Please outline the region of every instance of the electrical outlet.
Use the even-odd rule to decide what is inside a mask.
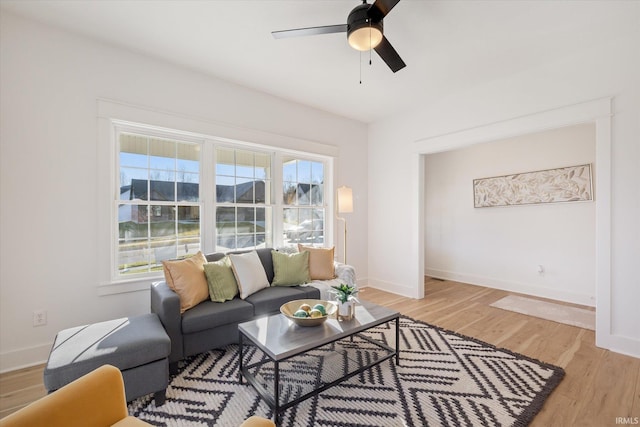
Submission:
[[[33,325],[34,327],[38,326],[42,326],[47,324],[47,312],[44,310],[37,310],[33,312]]]

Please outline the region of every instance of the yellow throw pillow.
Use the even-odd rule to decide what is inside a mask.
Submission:
[[[335,278],[334,257],[334,247],[330,248],[321,248],[305,246],[298,244],[299,253],[305,251],[309,252],[309,269],[311,280],[330,280]]]
[[[182,313],[209,298],[209,290],[203,267],[207,260],[200,250],[195,256],[181,260],[162,261],[166,281],[169,287],[179,295]]]

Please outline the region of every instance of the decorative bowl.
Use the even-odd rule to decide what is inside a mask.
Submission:
[[[304,299],[300,300],[296,300],[283,304],[280,308],[280,312],[285,316],[290,319],[296,324],[300,326],[316,326],[325,322],[327,318],[334,315],[337,311],[337,306],[334,302],[322,300],[310,299]],[[314,318],[308,317],[304,318],[300,317],[295,317],[294,314],[303,304],[307,304],[312,307],[317,304],[321,304],[325,306],[326,315]]]

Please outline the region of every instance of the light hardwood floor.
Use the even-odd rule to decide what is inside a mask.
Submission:
[[[369,288],[363,289],[360,298],[396,309],[406,315],[528,356],[564,368],[567,375],[553,392],[531,425],[535,427],[560,426],[572,426],[599,427],[629,424],[636,417],[640,417],[640,359],[622,355],[597,348],[593,331],[565,325],[491,307],[490,304],[509,294],[508,292],[454,282],[425,279],[425,300],[416,300]],[[42,381],[43,365],[0,375],[0,418],[46,394]]]

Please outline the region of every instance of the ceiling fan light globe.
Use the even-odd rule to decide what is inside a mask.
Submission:
[[[382,41],[383,35],[381,31],[374,26],[370,26],[363,26],[350,32],[348,36],[348,43],[353,48],[360,51],[367,51],[376,47]]]

